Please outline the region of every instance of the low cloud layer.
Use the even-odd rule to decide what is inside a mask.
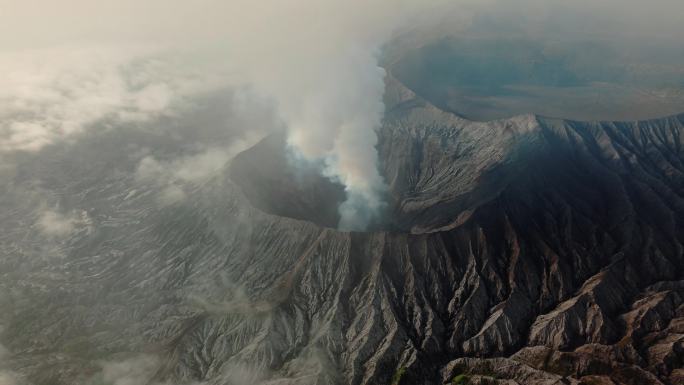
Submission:
[[[19,384],[15,374],[9,371],[0,371],[0,385],[17,385]]]
[[[10,351],[1,344],[0,345],[0,385],[19,385],[19,380],[17,375],[13,371],[5,369],[3,365],[10,355]],[[2,327],[0,324],[0,332],[2,332]]]
[[[159,203],[163,205],[170,205],[182,201],[186,198],[185,187],[200,184],[222,172],[231,159],[239,153],[254,145],[265,133],[257,127],[252,130],[248,131],[231,141],[230,145],[202,148],[192,154],[176,157],[169,160],[161,160],[152,155],[145,156],[140,161],[135,172],[135,178],[139,183],[151,184],[157,187],[159,191],[157,198]]]
[[[90,226],[91,222],[86,211],[78,212],[75,211],[64,213],[55,210],[49,209],[42,212],[36,223],[38,230],[47,237],[54,238],[63,238],[68,236],[80,228]]]
[[[128,124],[135,124],[164,116],[173,115],[183,98],[202,89],[203,85],[188,72],[182,72],[177,63],[150,48],[136,47],[79,47],[63,46],[54,48],[5,53],[0,52],[0,152],[17,151],[36,151],[54,142],[82,132],[93,124],[107,119]]]
[[[150,355],[141,354],[131,357],[119,360],[104,361],[100,362],[101,371],[96,374],[91,380],[89,384],[93,385],[97,384],[110,385],[161,385],[163,384],[151,381],[160,365],[160,361],[156,356]]]

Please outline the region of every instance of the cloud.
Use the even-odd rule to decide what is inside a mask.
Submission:
[[[242,136],[234,139],[228,146],[204,148],[193,154],[173,158],[167,161],[159,160],[151,155],[144,157],[139,163],[135,175],[140,182],[151,182],[160,186],[167,186],[162,194],[167,196],[166,201],[176,201],[183,198],[182,190],[176,185],[187,183],[200,183],[210,178],[223,169],[234,156],[255,144],[264,134],[257,129],[246,131]]]
[[[173,116],[181,108],[186,97],[211,89],[191,67],[161,52],[159,48],[128,46],[89,46],[85,47],[62,46],[51,48],[0,53],[0,152],[23,151],[36,151],[55,142],[83,132],[90,126],[106,119],[127,124],[135,124],[152,120],[162,116]]]
[[[158,196],[158,202],[163,206],[168,206],[183,201],[187,196],[185,192],[181,187],[174,185],[169,185],[163,187]]]
[[[10,355],[10,351],[1,344],[0,345],[0,385],[18,385],[19,383],[18,377],[16,375],[13,371],[3,369],[3,365],[7,359]],[[0,327],[0,334],[3,329],[1,324]]]
[[[156,356],[140,354],[130,358],[114,361],[104,361],[100,362],[101,372],[96,375],[92,382],[107,385],[149,385],[152,378],[155,374],[160,364],[159,360]]]
[[[99,362],[101,371],[97,373],[90,379],[89,384],[106,385],[204,385],[204,382],[188,381],[155,381],[154,378],[162,364],[163,364],[159,356],[148,354],[136,354],[126,358]],[[249,385],[255,385],[253,382]]]
[[[19,384],[18,380],[16,376],[13,372],[9,371],[4,371],[0,370],[0,385],[17,385]]]
[[[223,376],[227,381],[227,385],[257,385],[265,383],[264,379],[265,377],[263,369],[254,367],[245,364],[231,363],[226,365],[222,368]]]
[[[171,178],[188,182],[201,182],[222,169],[225,164],[239,152],[247,148],[248,143],[241,140],[234,145],[227,148],[210,148],[198,154],[174,160],[170,166],[171,174]]]
[[[184,137],[184,151],[171,153],[163,152],[147,155],[141,158],[135,172],[135,178],[142,183],[150,183],[159,188],[160,202],[166,205],[180,201],[185,197],[184,188],[191,184],[200,184],[222,171],[229,161],[239,153],[254,145],[266,135],[283,129],[273,112],[272,105],[267,101],[261,99],[249,89],[234,87],[221,92],[220,102],[226,105],[216,105],[216,101],[211,100],[208,106],[198,108],[189,114],[178,117],[179,127],[201,125],[191,133],[168,130],[170,134]],[[215,110],[221,110],[217,116]],[[195,101],[200,104],[205,102]]]
[[[155,181],[165,179],[167,179],[170,171],[164,168],[161,163],[151,156],[145,156],[140,162],[137,169],[136,174],[136,178],[142,181]]]
[[[170,205],[184,200],[186,196],[183,187],[187,184],[199,184],[220,172],[231,159],[240,152],[245,150],[255,144],[261,137],[258,130],[247,131],[248,135],[235,139],[230,145],[223,147],[209,147],[194,154],[174,158],[167,161],[162,161],[150,155],[145,157],[139,162],[135,175],[137,180],[144,183],[151,183],[160,189],[158,197],[161,205]]]
[[[37,223],[39,228],[45,235],[59,237],[63,237],[69,235],[75,230],[76,224],[76,217],[67,216],[53,211],[46,211],[41,216]]]
[[[39,230],[47,237],[62,238],[69,236],[80,227],[90,226],[91,222],[86,211],[78,213],[74,211],[67,213],[62,213],[52,210],[45,210],[40,216],[37,221],[36,224]]]

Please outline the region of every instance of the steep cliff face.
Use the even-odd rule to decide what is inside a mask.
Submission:
[[[67,384],[91,381],[103,360],[118,360],[140,352],[152,358],[147,383],[272,384],[446,384],[681,384],[684,373],[684,222],[684,115],[644,122],[585,123],[526,116],[486,123],[469,122],[433,107],[397,84],[390,84],[386,98],[387,116],[378,136],[381,170],[389,186],[385,216],[368,233],[335,231],[335,203],[343,198],[340,187],[312,173],[295,172],[287,162],[281,140],[270,138],[244,153],[212,181],[196,188],[189,200],[161,209],[139,211],[125,226],[71,240],[60,268],[46,262],[27,267],[45,286],[19,285],[19,275],[10,275],[4,285],[23,288],[2,298],[14,311],[2,319],[5,326],[2,342],[13,353],[10,366],[36,384]],[[145,205],[144,197],[120,202],[120,212]],[[264,153],[275,154],[268,164],[255,162]]]

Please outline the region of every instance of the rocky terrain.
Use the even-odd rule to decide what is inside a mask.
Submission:
[[[29,228],[32,205],[13,206],[12,193],[3,194],[0,243],[0,341],[4,347],[2,369],[19,384],[318,384],[322,385],[549,384],[684,384],[684,115],[639,122],[575,122],[529,115],[491,122],[471,122],[437,108],[391,79],[386,94],[387,115],[379,134],[380,167],[388,185],[384,215],[365,232],[336,231],[336,204],[344,198],[343,189],[309,169],[294,168],[287,158],[282,138],[273,135],[241,154],[206,183],[194,186],[184,200],[160,206],[153,198],[158,187],[151,184],[129,191],[130,178],[93,164],[93,172],[56,189],[88,213],[77,231],[46,249],[35,249],[36,231]]]

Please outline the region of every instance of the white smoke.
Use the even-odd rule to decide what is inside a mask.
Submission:
[[[376,132],[384,114],[383,96],[385,71],[378,66],[378,56],[381,45],[390,38],[395,30],[412,18],[420,18],[436,6],[441,1],[423,1],[371,0],[358,4],[332,0],[286,0],[270,3],[266,6],[256,6],[251,2],[238,1],[239,30],[227,40],[228,62],[236,78],[248,82],[259,91],[275,99],[280,115],[288,127],[288,144],[303,158],[311,160],[325,160],[327,176],[340,182],[346,187],[347,199],[340,208],[340,229],[363,229],[382,206],[383,179],[377,169]]]

